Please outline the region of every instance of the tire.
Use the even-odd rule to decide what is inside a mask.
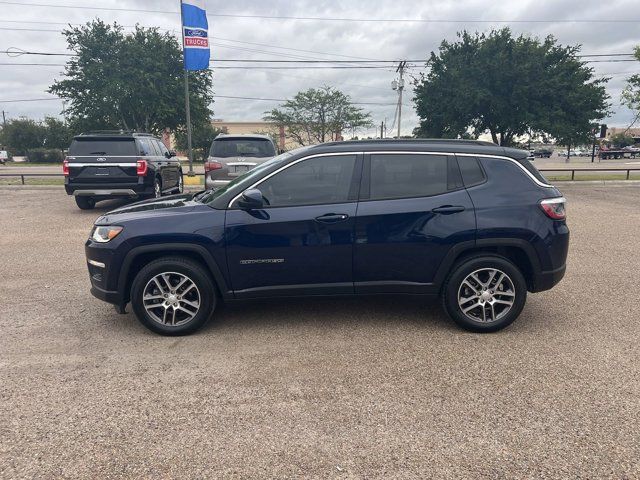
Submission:
[[[94,208],[96,203],[96,200],[92,197],[80,196],[76,196],[75,199],[77,206],[82,210],[90,210]]]
[[[178,194],[182,194],[184,191],[184,186],[183,175],[181,171],[179,172],[178,183],[177,192]]]
[[[217,294],[213,283],[207,272],[197,263],[184,257],[165,257],[151,262],[142,268],[133,281],[131,292],[131,304],[134,312],[139,321],[150,330],[159,334],[169,336],[176,336],[190,334],[202,327],[210,318],[217,304]],[[169,289],[165,279],[174,287],[179,286],[176,290]],[[143,295],[157,297],[151,299],[143,300]],[[181,287],[178,284],[186,278]]]
[[[527,290],[526,280],[518,268],[511,262],[504,257],[485,255],[481,255],[463,260],[454,266],[443,287],[442,294],[443,306],[449,317],[459,326],[467,330],[481,333],[498,331],[510,325],[520,314],[526,302]],[[497,272],[492,276],[493,271]]]
[[[161,198],[162,196],[162,183],[160,179],[161,178],[156,177],[154,180],[154,193],[152,194],[152,198]]]

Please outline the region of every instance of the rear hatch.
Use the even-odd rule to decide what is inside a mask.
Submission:
[[[256,137],[229,137],[227,138],[216,138],[213,142],[210,150],[209,161],[213,161],[225,164],[228,168],[228,173],[229,177],[235,177],[243,174],[260,164],[272,158],[276,155],[275,149],[272,142],[268,139]]]
[[[69,184],[96,185],[109,185],[132,184],[137,183],[137,176],[136,161],[139,157],[135,138],[111,137],[75,137],[69,149],[67,160],[69,168]]]

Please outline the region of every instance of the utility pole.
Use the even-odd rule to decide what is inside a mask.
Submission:
[[[384,121],[382,121],[380,125],[380,138],[383,139],[384,137]]]
[[[6,128],[6,121],[5,112],[6,111],[2,110],[3,126],[3,128]]]
[[[406,66],[406,61],[401,61],[396,69],[396,73],[399,73],[399,79],[392,82],[392,90],[398,90],[398,113],[397,138],[400,138],[401,132],[402,103],[404,84],[403,74]]]

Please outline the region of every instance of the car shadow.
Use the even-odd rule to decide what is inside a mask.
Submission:
[[[432,324],[438,328],[455,329],[455,325],[447,318],[437,298],[425,297],[413,295],[388,295],[366,296],[353,296],[254,299],[240,302],[227,302],[219,306],[211,320],[200,332],[205,333],[231,329],[280,328],[310,326],[335,327],[353,325],[369,325],[410,324],[417,325]]]

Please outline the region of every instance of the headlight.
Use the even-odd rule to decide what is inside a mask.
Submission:
[[[108,242],[117,236],[124,228],[120,226],[95,226],[92,235],[93,240],[99,243],[104,243]]]

